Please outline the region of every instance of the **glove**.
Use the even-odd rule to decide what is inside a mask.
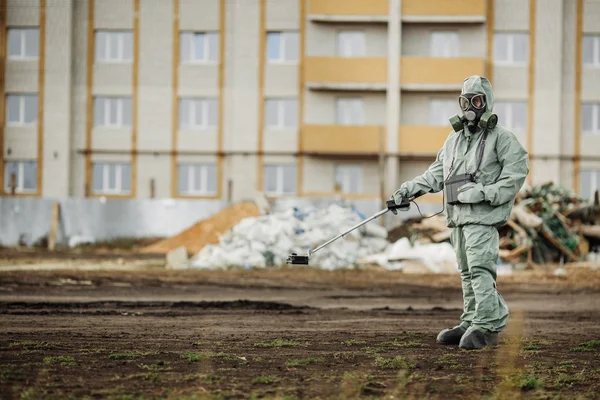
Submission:
[[[404,184],[391,196],[397,206],[401,204],[403,199],[409,197],[408,190]]]
[[[480,183],[469,182],[459,187],[458,192],[457,198],[459,202],[467,204],[476,204],[484,201],[485,197],[483,189],[483,185]]]

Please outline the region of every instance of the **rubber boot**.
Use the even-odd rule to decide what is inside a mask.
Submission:
[[[473,350],[482,349],[488,346],[493,346],[497,345],[498,333],[489,331],[483,329],[470,327],[460,340],[459,347],[466,350]]]
[[[468,330],[461,325],[455,327],[450,329],[445,329],[440,332],[437,337],[437,343],[445,345],[458,345],[460,342],[462,337],[465,333]]]

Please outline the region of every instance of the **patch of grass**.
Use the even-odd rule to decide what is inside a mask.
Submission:
[[[15,376],[16,371],[11,367],[13,366],[4,366],[6,367],[1,370],[0,371],[0,382],[4,382],[11,379]]]
[[[346,361],[350,360],[354,360],[358,355],[357,353],[353,352],[337,352],[333,354],[334,359],[342,360]]]
[[[292,340],[277,338],[270,342],[262,342],[254,343],[254,347],[266,348],[281,347],[297,347],[302,345],[302,343]]]
[[[73,357],[71,356],[57,356],[53,357],[47,356],[49,357],[44,357],[43,362],[43,363],[47,365],[51,365],[58,364],[62,366],[75,366],[77,365]]]
[[[42,341],[19,341],[17,342],[11,342],[8,347],[10,348],[29,349],[29,350],[34,349],[47,349],[56,347],[52,344],[48,342]]]
[[[297,359],[290,359],[286,364],[287,367],[292,367],[305,366],[313,364],[319,364],[325,362],[324,358],[320,358],[310,357],[309,358]]]
[[[193,352],[189,352],[181,355],[180,358],[185,359],[186,359],[191,362],[195,362],[198,361],[203,358],[208,358],[209,356],[208,354],[204,353]]]
[[[371,347],[360,348],[361,351],[365,351],[366,354],[373,357],[377,356],[380,352],[381,353],[385,351],[385,349],[378,347],[373,348]]]
[[[367,342],[363,340],[350,339],[342,342],[340,343],[347,346],[363,345],[368,343]]]
[[[208,342],[202,341],[197,341],[192,344],[194,346],[202,346],[208,344]]]
[[[543,381],[539,379],[532,375],[522,375],[518,377],[517,387],[523,391],[535,390],[543,386]]]
[[[493,381],[493,378],[489,376],[485,375],[487,376],[483,376],[482,379],[483,382],[488,382]]]
[[[581,383],[585,381],[584,370],[580,372],[575,374],[561,373],[558,374],[555,379],[554,384],[557,388],[570,388],[577,384]]]
[[[217,374],[208,373],[210,374],[203,375],[201,378],[205,383],[210,384],[217,384],[224,380],[225,379],[223,376],[215,375]]]
[[[167,371],[173,369],[165,366],[167,365],[165,364],[169,364],[163,361],[157,361],[156,363],[150,364],[142,364],[144,363],[137,365],[142,369],[144,369],[150,371]]]
[[[441,356],[435,363],[436,364],[451,367],[457,366],[458,362],[455,355],[453,354],[448,353]]]
[[[600,340],[592,340],[581,344],[579,346],[573,347],[570,350],[574,352],[592,352],[596,350],[600,347]]]
[[[21,400],[34,400],[39,398],[39,396],[36,392],[35,389],[29,388],[31,389],[27,389],[21,392],[20,397]]]
[[[253,380],[253,384],[272,384],[278,381],[275,377],[269,376],[258,376]]]
[[[386,345],[394,347],[403,348],[417,348],[424,347],[423,343],[417,340],[408,340],[404,341],[396,339],[395,338],[393,342],[387,342]]]
[[[138,358],[138,354],[134,353],[113,353],[108,356],[109,359],[114,360],[119,360],[134,359]]]
[[[375,361],[375,365],[383,369],[401,369],[410,371],[415,368],[416,364],[414,360],[406,358],[401,356],[397,356],[393,358],[388,358],[377,356]]]

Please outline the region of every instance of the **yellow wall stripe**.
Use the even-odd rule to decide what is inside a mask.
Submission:
[[[173,41],[172,80],[172,106],[171,110],[172,120],[171,136],[172,140],[171,144],[172,148],[171,159],[171,196],[176,198],[178,185],[177,162],[178,130],[179,126],[178,97],[180,50],[180,34],[179,32],[180,0],[173,0]]]
[[[582,75],[582,52],[583,30],[583,13],[584,9],[583,0],[577,0],[577,4],[576,43],[575,68],[575,105],[574,118],[575,122],[574,133],[574,160],[573,183],[573,188],[576,193],[579,193],[580,189],[580,174],[581,162],[580,158],[581,148],[581,109]]]
[[[489,80],[493,83],[493,54],[494,32],[494,0],[487,0],[487,14],[486,18],[487,30],[487,76]]]
[[[132,92],[132,145],[131,168],[131,191],[129,197],[135,198],[137,191],[137,146],[138,124],[138,120],[139,98],[138,93],[139,71],[139,36],[140,38],[139,24],[140,0],[134,0],[133,7],[134,16],[133,27],[133,45]]]
[[[298,81],[298,142],[297,171],[297,195],[302,195],[303,191],[303,167],[304,163],[303,148],[304,116],[304,96],[305,84],[304,80],[305,48],[306,35],[305,34],[306,0],[299,0],[299,41],[300,39],[299,48]]]
[[[265,67],[266,35],[266,0],[260,0],[259,46],[259,65],[258,88],[258,141],[257,164],[258,173],[257,178],[257,189],[259,192],[263,190],[263,166],[264,162],[263,158],[264,126],[264,87]]]
[[[529,158],[530,170],[527,179],[528,183],[532,185],[534,172],[533,163],[532,164],[534,150],[533,145],[533,130],[534,126],[533,122],[534,106],[535,71],[535,58],[536,36],[536,0],[530,0],[529,5],[530,18],[529,19],[529,63],[528,96],[528,107],[527,130],[527,150],[529,154]]]
[[[5,113],[5,91],[6,57],[7,31],[6,23],[7,9],[7,0],[0,0],[0,196],[4,194],[4,139]]]
[[[217,196],[220,200],[223,195],[223,178],[224,174],[223,170],[224,158],[223,152],[224,130],[224,95],[225,73],[225,51],[226,29],[226,0],[220,0],[220,13],[219,17],[220,21],[219,30],[219,98],[218,125],[218,136],[217,175]]]
[[[95,7],[94,0],[88,0],[88,14],[87,47],[86,83],[87,89],[86,125],[85,162],[85,196],[91,196],[92,190],[92,170],[91,149],[92,139],[93,117],[93,69],[95,46],[94,36],[95,24],[94,9]]]

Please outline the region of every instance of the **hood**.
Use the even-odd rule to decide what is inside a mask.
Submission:
[[[486,95],[486,111],[492,112],[494,103],[494,95],[491,83],[487,78],[476,75],[474,75],[465,79],[463,82],[461,94],[470,93],[481,93]]]

